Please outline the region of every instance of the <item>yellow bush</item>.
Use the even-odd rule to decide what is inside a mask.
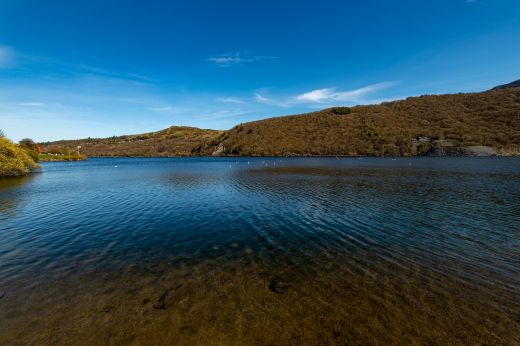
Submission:
[[[0,138],[0,177],[20,176],[28,174],[33,169],[39,167],[29,155],[28,155],[26,151],[6,138]]]

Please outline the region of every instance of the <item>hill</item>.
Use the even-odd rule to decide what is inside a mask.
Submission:
[[[108,138],[91,138],[76,140],[66,140],[51,142],[41,143],[44,152],[68,153],[72,150],[76,151],[77,146],[81,146],[80,150],[82,154],[89,156],[130,156],[134,157],[167,156],[188,156],[192,154],[193,148],[204,144],[219,136],[223,131],[210,130],[179,126],[179,127],[174,126],[160,131],[134,135],[116,136]]]
[[[515,83],[479,93],[421,96],[377,105],[349,107],[335,107],[312,113],[272,118],[240,124],[228,131],[203,130],[185,127],[172,127],[162,131],[140,135],[46,143],[46,149],[68,148],[81,144],[83,153],[92,156],[149,156],[204,155],[356,155],[382,156],[439,155],[520,155],[520,89]]]
[[[499,154],[508,155],[520,153],[520,88],[506,88],[480,93],[413,97],[402,101],[388,102],[379,105],[331,108],[307,114],[273,118],[241,124],[219,136],[220,146],[201,149],[202,154],[213,152],[237,155],[367,155],[371,156],[392,155],[450,155]]]

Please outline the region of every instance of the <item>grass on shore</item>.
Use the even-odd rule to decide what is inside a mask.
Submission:
[[[56,161],[80,161],[85,160],[88,158],[84,155],[72,154],[61,154],[45,153],[41,153],[39,156],[39,161],[45,162]]]

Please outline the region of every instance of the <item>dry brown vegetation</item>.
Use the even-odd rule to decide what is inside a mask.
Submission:
[[[307,114],[273,118],[241,124],[222,134],[219,140],[224,146],[224,153],[234,155],[398,155],[420,155],[429,153],[437,146],[453,146],[457,147],[488,146],[494,148],[501,154],[520,154],[520,88],[509,88],[480,93],[414,97],[401,101],[389,102],[378,105],[352,107],[350,113],[338,114],[337,107]],[[214,150],[214,147],[201,151],[206,154]]]
[[[90,156],[166,156],[211,155],[220,147],[222,155],[361,155],[377,156],[420,155],[430,154],[440,147],[462,147],[485,146],[493,148],[501,155],[520,155],[520,88],[513,84],[480,93],[414,97],[404,100],[368,106],[347,107],[337,107],[307,114],[272,118],[241,124],[228,131],[217,131],[183,127],[174,127],[158,132],[132,136],[47,143],[47,148],[82,146],[82,152]]]
[[[137,157],[164,156],[186,156],[191,155],[193,148],[213,139],[220,135],[223,131],[208,130],[189,127],[170,127],[170,128],[156,132],[134,135],[121,136],[99,139],[64,140],[62,141],[42,143],[44,152],[68,152],[72,148],[76,149],[77,146],[81,146],[80,152],[88,156],[133,156]]]

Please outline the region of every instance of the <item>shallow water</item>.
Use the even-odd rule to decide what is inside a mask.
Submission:
[[[514,158],[294,158],[185,158],[181,159],[96,159],[75,163],[44,163],[44,173],[21,179],[0,180],[0,344],[297,344],[520,344],[520,159]]]

